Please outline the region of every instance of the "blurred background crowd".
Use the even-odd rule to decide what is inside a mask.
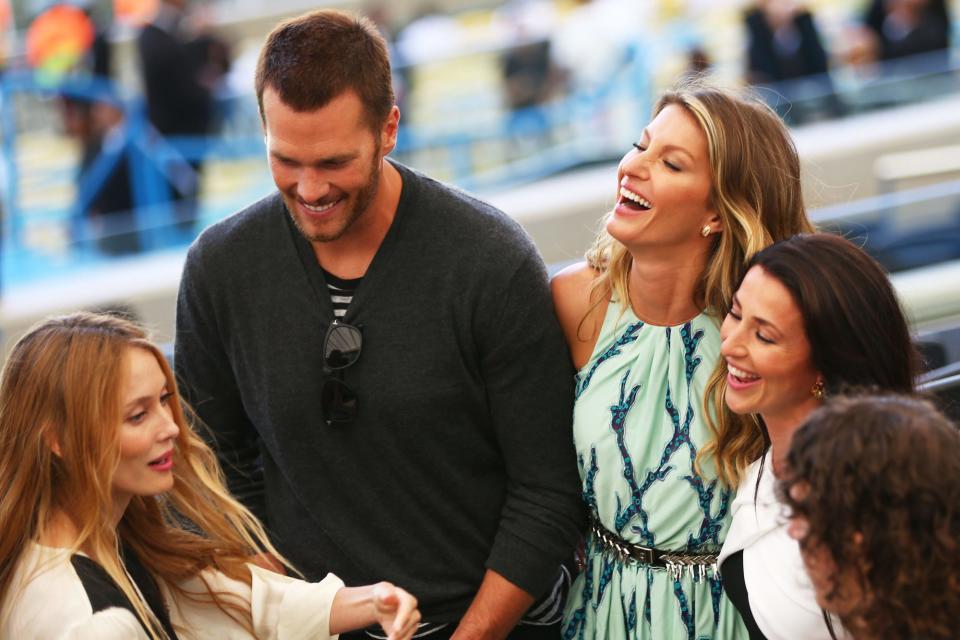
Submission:
[[[804,164],[806,197],[816,222],[858,239],[892,274],[935,369],[960,361],[960,285],[960,217],[960,124],[955,27],[958,8],[946,0],[591,0],[436,0],[429,4],[414,0],[378,4],[334,3],[373,17],[391,44],[402,121],[396,159],[490,199],[526,226],[550,265],[561,265],[581,255],[614,195],[609,168],[646,125],[652,98],[685,74],[704,73],[724,84],[750,84],[791,126]],[[204,227],[272,191],[252,86],[254,62],[265,35],[278,20],[316,6],[299,0],[264,3],[254,0],[0,0],[0,111],[2,239],[0,246],[0,315],[5,342],[38,317],[64,308],[103,306],[122,299],[160,330],[161,338],[172,336],[172,303],[186,246]]]

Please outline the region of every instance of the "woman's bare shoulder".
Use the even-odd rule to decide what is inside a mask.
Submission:
[[[582,305],[588,304],[591,285],[599,273],[585,261],[581,261],[566,267],[554,275],[551,281],[551,288],[556,301],[558,295],[562,297],[564,305],[576,303],[578,299],[582,298]]]
[[[585,365],[591,355],[597,339],[607,304],[606,300],[596,305],[596,297],[592,294],[594,281],[600,273],[586,262],[579,262],[564,269],[556,274],[551,281],[551,288],[556,313],[572,355],[574,366],[578,369]]]

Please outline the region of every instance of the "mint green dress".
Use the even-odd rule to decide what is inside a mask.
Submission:
[[[702,410],[706,384],[719,356],[720,337],[717,323],[704,313],[682,325],[667,327],[647,325],[616,301],[610,302],[591,360],[577,374],[574,433],[584,497],[589,512],[607,529],[628,542],[664,550],[704,553],[718,552],[730,521],[729,509],[734,495],[719,484],[712,467],[704,467],[704,477],[692,470],[697,452],[710,435]],[[591,535],[586,542],[585,568],[574,583],[567,602],[563,624],[563,636],[566,640],[599,638],[668,640],[733,639],[749,637],[737,611],[725,595],[719,577],[711,569],[705,577],[686,570],[678,574],[632,562],[622,562],[613,554],[604,552]]]

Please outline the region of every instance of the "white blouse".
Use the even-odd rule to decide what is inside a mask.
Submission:
[[[318,583],[309,583],[250,565],[252,585],[231,579],[216,570],[205,570],[202,575],[213,588],[250,603],[253,621],[254,636],[215,606],[199,604],[176,595],[161,584],[161,591],[172,622],[180,640],[215,638],[219,640],[248,640],[252,638],[275,640],[316,639],[326,640],[338,637],[329,633],[329,616],[334,597],[344,583],[331,573]],[[26,550],[18,566],[6,598],[0,607],[0,638],[43,640],[147,640],[148,636],[135,616],[126,608],[114,607],[94,612],[88,595],[67,550],[31,544]],[[195,577],[180,584],[189,592],[205,593],[201,578]]]
[[[763,471],[758,488],[757,479],[760,468],[759,459],[749,466],[732,505],[732,522],[718,558],[719,569],[729,555],[743,550],[743,572],[750,608],[758,627],[768,640],[830,640],[830,635],[817,602],[814,589],[805,569],[798,543],[787,534],[788,510],[776,497],[772,458],[769,450],[764,459]],[[838,619],[832,617],[834,629],[840,638],[846,637]]]

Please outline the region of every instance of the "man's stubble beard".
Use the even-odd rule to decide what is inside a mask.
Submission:
[[[366,185],[357,192],[355,202],[348,212],[344,225],[334,233],[330,234],[316,233],[309,233],[304,227],[289,205],[285,203],[288,214],[298,230],[305,239],[312,243],[328,243],[338,240],[346,234],[370,207],[378,192],[382,170],[381,166],[382,160],[379,151],[381,146],[378,142],[370,172],[370,176]]]

